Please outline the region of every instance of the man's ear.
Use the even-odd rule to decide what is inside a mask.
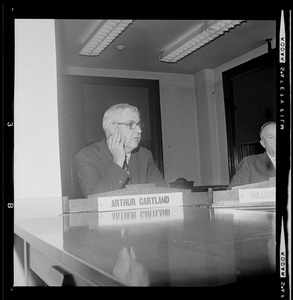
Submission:
[[[260,144],[261,144],[264,149],[265,147],[263,140],[260,140]]]

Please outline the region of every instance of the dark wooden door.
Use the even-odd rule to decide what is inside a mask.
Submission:
[[[260,153],[264,151],[263,147],[259,143],[260,139],[259,134],[260,127],[266,122],[271,121],[276,121],[276,50],[272,50],[267,53],[229,70],[223,73],[223,81],[226,119],[228,150],[229,175],[230,181],[235,172],[241,159],[245,156]]]

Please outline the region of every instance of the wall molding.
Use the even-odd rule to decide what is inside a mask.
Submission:
[[[63,70],[64,74],[70,75],[91,76],[113,77],[126,78],[148,79],[155,80],[160,80],[160,83],[179,84],[189,84],[193,85],[193,74],[187,74],[165,73],[153,72],[135,71],[127,70],[105,69],[100,69],[84,68],[78,67],[66,66]]]

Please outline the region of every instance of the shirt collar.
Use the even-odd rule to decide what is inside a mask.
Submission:
[[[268,154],[268,152],[266,152],[267,154],[274,166],[276,169],[276,158],[271,156],[271,155]]]
[[[127,153],[129,154],[126,154],[127,164],[129,164],[130,156],[131,158],[131,153]]]

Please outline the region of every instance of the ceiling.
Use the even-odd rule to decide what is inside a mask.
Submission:
[[[89,57],[79,55],[78,50],[79,46],[96,26],[99,20],[80,20],[76,19],[72,20],[58,19],[56,23],[58,52],[61,64],[65,66],[69,66],[87,68],[117,69],[139,71],[190,74],[194,74],[205,68],[209,68],[213,69],[231,60],[259,47],[267,44],[266,39],[270,38],[275,40],[276,36],[276,21],[272,20],[248,20],[223,35],[202,48],[193,53],[176,63],[167,63],[159,61],[159,55],[171,45],[202,24],[204,20],[136,20],[107,48],[98,56]],[[119,45],[123,45],[125,48],[122,52],[115,48]]]

